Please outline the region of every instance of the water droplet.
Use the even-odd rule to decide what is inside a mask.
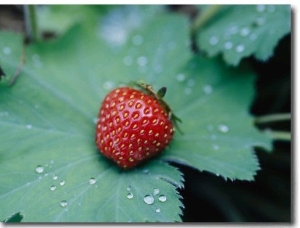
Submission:
[[[138,46],[142,44],[143,42],[143,37],[139,35],[135,35],[134,37],[133,35],[132,41],[134,45]]]
[[[5,55],[9,55],[11,52],[11,51],[10,47],[6,46],[4,47],[3,48],[3,52]]]
[[[32,129],[32,125],[29,124],[27,125],[26,126],[27,129]]]
[[[63,180],[62,181],[61,180],[59,184],[61,185],[59,186],[64,186],[65,185],[65,181]]]
[[[144,169],[142,172],[145,174],[149,174],[149,170],[148,169]]]
[[[181,73],[179,74],[178,74],[176,78],[177,78],[177,81],[181,82],[185,80],[185,75]]]
[[[255,21],[258,26],[261,26],[265,24],[265,18],[263,17],[259,17],[255,19],[257,20]]]
[[[40,59],[40,56],[38,54],[34,54],[32,57],[33,62],[35,67],[40,68],[44,65],[43,64]]]
[[[143,200],[144,200],[145,203],[149,205],[153,204],[154,202],[154,197],[150,195],[146,195]]]
[[[158,198],[159,201],[161,202],[165,202],[167,199],[168,198],[164,195],[160,195]]]
[[[229,41],[228,41],[224,44],[224,48],[227,50],[229,50],[233,47],[233,43]]]
[[[60,206],[64,208],[68,205],[67,201],[66,200],[62,200],[60,203]]]
[[[223,133],[227,133],[229,131],[229,127],[228,126],[224,124],[220,124],[218,127],[219,131]]]
[[[105,83],[104,81],[103,88],[106,90],[111,90],[114,86],[114,82],[112,81],[106,81]]]
[[[160,208],[157,208],[155,211],[158,213],[161,211]]]
[[[147,65],[148,61],[147,57],[145,56],[141,56],[139,57],[138,57],[137,61],[138,65],[142,67]]]
[[[275,6],[273,5],[268,5],[267,8],[268,12],[272,13],[275,12]]]
[[[131,191],[131,186],[129,186],[125,189],[127,189],[127,191]]]
[[[219,146],[215,144],[213,146],[214,151],[215,150],[219,150]]]
[[[219,38],[215,36],[211,36],[213,37],[210,37],[209,42],[211,45],[215,45],[219,42]]]
[[[123,61],[126,66],[128,66],[132,65],[133,61],[132,57],[130,56],[125,56],[123,60]]]
[[[55,185],[51,185],[50,188],[51,191],[53,191],[57,188],[56,187]]]
[[[90,178],[89,180],[89,184],[93,185],[94,184],[96,183],[96,179],[94,178]]]
[[[53,178],[53,180],[57,180],[58,178],[58,176],[54,175]]]
[[[220,174],[218,173],[216,173],[216,176],[220,176]]]
[[[249,35],[250,33],[250,29],[247,27],[245,27],[241,29],[240,34],[240,35],[245,37]]]
[[[266,7],[265,5],[257,5],[256,8],[257,12],[264,12],[264,11]]]
[[[236,52],[240,53],[244,51],[245,47],[245,46],[241,44],[237,46],[236,47]]]
[[[154,188],[153,193],[154,196],[159,194],[160,192],[161,191],[157,188]]]
[[[227,29],[227,31],[231,36],[231,34],[235,34],[238,33],[239,29],[237,26],[234,25],[230,27]]]
[[[131,192],[130,192],[127,194],[127,198],[130,199],[134,198],[133,197],[133,193]]]
[[[211,94],[213,90],[212,86],[207,84],[208,85],[204,85],[203,90],[205,94]]]
[[[254,33],[253,32],[250,36],[251,41],[252,40],[256,40],[257,39],[257,35]]]
[[[44,167],[40,165],[38,165],[35,170],[37,173],[43,173],[44,171]]]

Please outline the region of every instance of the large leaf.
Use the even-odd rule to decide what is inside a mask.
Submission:
[[[171,160],[221,175],[225,178],[251,180],[259,168],[251,147],[255,145],[269,146],[269,140],[255,130],[251,124],[252,118],[246,113],[253,95],[253,76],[248,69],[233,70],[227,68],[218,60],[197,59],[190,61],[187,20],[179,16],[162,14],[147,21],[143,21],[124,36],[122,42],[116,42],[115,37],[111,40],[102,32],[108,29],[104,23],[100,28],[100,36],[96,36],[94,31],[84,26],[75,26],[60,39],[51,43],[36,43],[27,48],[27,61],[22,73],[15,84],[10,88],[5,81],[0,84],[0,204],[0,220],[2,221],[20,212],[24,222],[67,221],[65,222],[106,222],[181,221],[181,204],[177,189],[183,186],[181,173],[174,167],[164,161]],[[158,88],[164,85],[169,87],[166,98],[182,121],[183,136],[177,133],[171,146],[160,156],[130,171],[123,171],[98,153],[94,141],[95,123],[101,101],[108,91],[122,83],[139,79],[143,79]],[[1,67],[11,76],[19,62],[21,48],[15,48],[22,39],[18,35],[0,33],[0,50],[11,50],[0,53]],[[103,21],[108,20],[117,11],[113,11]]]
[[[253,175],[259,168],[258,162],[256,156],[251,152],[253,146],[258,145],[263,147],[270,148],[269,140],[253,128],[253,121],[248,112],[249,106],[254,95],[253,86],[253,74],[246,68],[234,70],[225,66],[220,59],[216,59],[194,58],[183,71],[177,75],[177,84],[173,85],[170,95],[172,105],[178,107],[176,111],[179,117],[185,121],[182,125],[183,135],[177,135],[170,152],[163,155],[164,159],[184,164],[222,176],[227,179],[253,180]]]
[[[197,42],[200,48],[207,52],[210,56],[214,56],[220,53],[223,55],[225,61],[230,64],[236,65],[240,62],[242,58],[253,55],[260,60],[265,60],[272,56],[274,49],[281,38],[290,32],[291,28],[291,9],[289,5],[238,5],[234,6],[223,6],[223,8],[219,15],[213,18],[207,26],[199,30],[198,35]]]

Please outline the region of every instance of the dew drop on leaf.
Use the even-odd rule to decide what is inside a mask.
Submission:
[[[53,178],[53,180],[57,180],[58,178],[59,177],[55,175],[51,178]]]
[[[144,169],[142,172],[145,174],[149,174],[149,170],[148,169]]]
[[[233,46],[233,43],[229,41],[227,41],[226,43],[225,41],[224,47],[226,50],[230,50]]]
[[[96,183],[96,179],[94,178],[90,178],[89,180],[89,184],[93,185],[94,184]]]
[[[127,198],[130,199],[134,198],[133,197],[133,193],[131,192],[130,192],[127,194]]]
[[[158,213],[161,211],[160,208],[157,208],[155,211]]]
[[[164,195],[160,195],[158,198],[159,201],[161,202],[165,202],[167,199],[168,198]]]
[[[185,75],[181,73],[179,74],[178,74],[176,78],[177,78],[177,81],[181,82],[185,80]]]
[[[59,186],[64,186],[65,185],[65,181],[63,180],[62,181],[61,180],[59,184],[61,185]]]
[[[131,191],[131,186],[129,186],[125,189],[127,189],[127,191]]]
[[[103,88],[106,90],[111,90],[114,86],[114,82],[112,81],[107,81],[103,83]]]
[[[218,37],[214,36],[212,36],[211,38],[210,36],[209,43],[212,45],[216,45],[219,41]]]
[[[265,24],[265,18],[263,17],[258,17],[255,21],[258,26],[261,26]]]
[[[228,126],[224,124],[220,124],[218,127],[219,131],[223,133],[227,133],[229,131],[229,127]]]
[[[147,57],[145,56],[141,56],[139,57],[138,57],[137,61],[138,65],[142,67],[147,65],[148,61]]]
[[[266,7],[265,5],[257,5],[256,8],[257,12],[264,12]]]
[[[275,6],[273,5],[268,5],[267,8],[268,12],[271,13],[275,12]]]
[[[241,44],[236,47],[236,52],[239,53],[243,52],[245,48],[245,46]]]
[[[153,193],[154,196],[159,194],[160,192],[161,191],[157,188],[154,188]]]
[[[11,52],[11,51],[10,47],[6,46],[3,48],[3,52],[5,55],[9,55]]]
[[[219,146],[215,144],[213,146],[214,151],[215,150],[219,150]]]
[[[51,185],[50,188],[51,191],[53,191],[57,188],[56,187],[55,185]]]
[[[62,200],[60,203],[60,206],[64,208],[68,205],[67,201],[66,200]]]
[[[144,200],[145,203],[149,205],[153,204],[154,202],[154,197],[150,195],[146,195],[143,200]]]
[[[208,85],[204,85],[203,90],[205,94],[211,94],[213,90],[212,86],[207,84]]]
[[[247,27],[245,27],[240,30],[240,35],[244,37],[248,36],[250,33],[250,29]]]
[[[40,165],[38,165],[35,170],[37,173],[43,173],[44,171],[44,167]]]

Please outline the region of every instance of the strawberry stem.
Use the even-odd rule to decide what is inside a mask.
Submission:
[[[167,89],[166,87],[163,87],[156,92],[154,90],[152,86],[143,82],[131,82],[135,85],[144,91],[148,94],[156,98],[159,102],[163,108],[164,108],[168,115],[169,120],[170,120],[174,123],[176,131],[177,129],[179,133],[183,134],[183,131],[179,128],[178,123],[178,122],[182,123],[181,119],[176,116],[173,112],[171,108],[167,103],[167,102],[162,99],[166,93]]]

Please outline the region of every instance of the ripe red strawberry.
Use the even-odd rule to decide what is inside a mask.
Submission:
[[[171,112],[170,108],[161,98],[163,94],[156,94],[149,85],[143,84],[139,84],[145,88],[147,92],[128,87],[117,88],[112,91],[105,97],[100,110],[96,127],[96,144],[101,153],[114,161],[121,167],[125,169],[131,168],[143,161],[161,152],[172,140],[174,132],[174,127],[171,118],[175,117]],[[165,92],[165,88],[159,91]]]

